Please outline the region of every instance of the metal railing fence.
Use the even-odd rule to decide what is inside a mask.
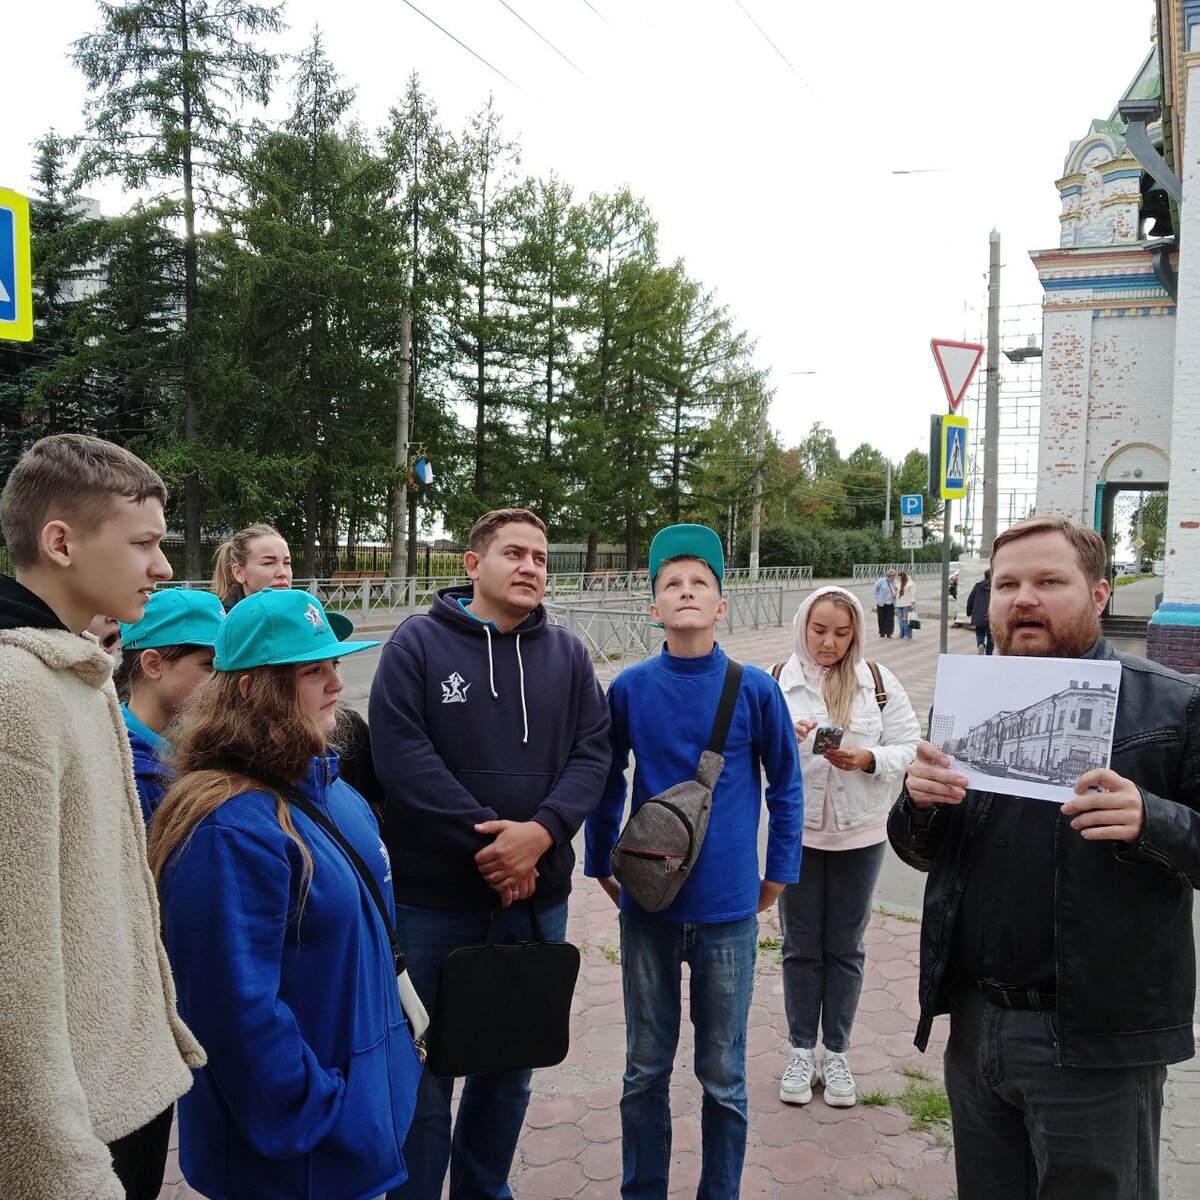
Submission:
[[[910,564],[906,562],[853,564],[853,580],[874,580],[886,574],[887,571],[905,571],[910,578],[928,578],[940,576],[943,564],[939,561],[931,563],[920,563]]]

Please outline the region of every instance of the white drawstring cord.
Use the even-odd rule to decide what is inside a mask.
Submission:
[[[489,662],[489,682],[492,698],[498,698],[494,683],[494,668],[492,650],[492,643],[489,625],[485,623],[484,628],[487,639]]]
[[[521,635],[518,634],[516,638],[516,650],[519,668],[520,690],[524,729],[523,745],[528,743],[528,722],[524,684],[523,662],[520,649]]]

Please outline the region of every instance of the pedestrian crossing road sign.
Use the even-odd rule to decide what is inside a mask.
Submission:
[[[942,419],[941,484],[940,493],[942,499],[961,499],[967,495],[967,437],[969,422],[967,417],[948,415]]]
[[[28,198],[16,192],[0,188],[0,340],[30,341],[33,337],[33,324]]]

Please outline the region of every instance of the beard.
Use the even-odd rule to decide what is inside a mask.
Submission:
[[[992,625],[992,632],[998,653],[1004,655],[1073,658],[1080,657],[1089,650],[1102,634],[1100,617],[1090,599],[1072,613],[1057,617],[1033,616],[1012,610],[1002,625]]]

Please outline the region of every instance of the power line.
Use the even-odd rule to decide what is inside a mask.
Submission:
[[[410,0],[402,0],[406,5],[465,50],[516,89],[523,94],[528,95],[528,93],[516,83],[481,55],[419,8]]]
[[[777,54],[804,86],[809,86],[792,63],[752,15],[739,0],[733,1]]]
[[[531,31],[583,77],[587,78],[586,73],[536,28],[510,5],[506,0],[499,0],[500,4]]]
[[[607,19],[589,0],[581,0],[596,16],[607,24],[610,24]]]

